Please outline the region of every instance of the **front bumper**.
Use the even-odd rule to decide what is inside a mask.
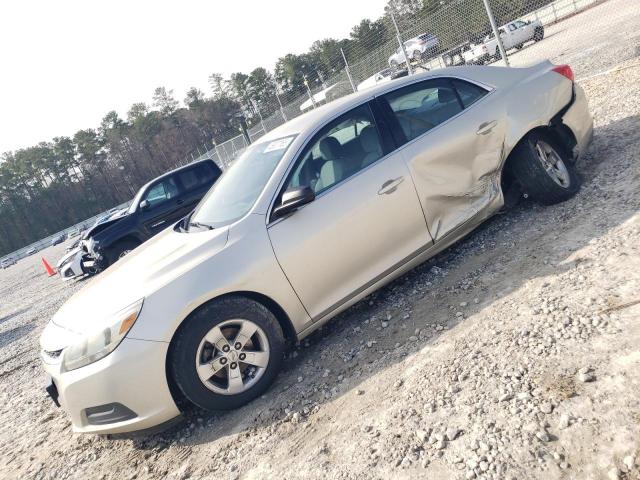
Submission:
[[[574,86],[574,98],[573,102],[567,110],[562,116],[562,122],[571,129],[576,139],[577,143],[575,148],[574,157],[576,161],[583,157],[593,137],[593,119],[588,108],[588,102],[584,91],[577,82]]]
[[[48,389],[52,391],[53,384],[61,406],[70,416],[74,432],[103,434],[112,433],[123,433],[148,429],[170,421],[181,414],[171,395],[166,377],[165,364],[168,347],[168,343],[129,339],[125,338],[121,344],[108,356],[92,364],[67,372],[61,373],[61,365],[62,353],[55,361],[43,354],[45,371],[53,379]],[[49,328],[60,328],[50,324]]]

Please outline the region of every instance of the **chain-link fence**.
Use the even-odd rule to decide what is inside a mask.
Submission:
[[[345,95],[401,76],[458,65],[498,65],[523,66],[547,59],[570,64],[578,75],[585,75],[618,63],[640,53],[639,20],[640,2],[635,0],[441,0],[428,2],[413,2],[421,7],[412,12],[410,2],[395,2],[398,6],[395,12],[389,7],[378,29],[372,29],[358,40],[359,48],[347,54],[334,55],[328,63],[330,75],[311,75],[305,78],[306,92],[294,96],[280,93],[276,85],[271,96],[253,104],[256,123],[247,133],[252,143],[267,132],[305,112]],[[201,154],[198,158],[212,158],[225,168],[247,147],[244,135],[238,135]],[[433,6],[426,10],[425,3]]]

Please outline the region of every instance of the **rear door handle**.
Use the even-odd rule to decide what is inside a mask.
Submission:
[[[378,191],[378,195],[390,194],[396,191],[397,187],[404,181],[404,177],[398,177],[398,178],[390,180],[385,181],[382,185]]]
[[[485,122],[480,125],[476,133],[479,135],[485,135],[489,133],[494,129],[497,124],[497,121],[493,121]]]

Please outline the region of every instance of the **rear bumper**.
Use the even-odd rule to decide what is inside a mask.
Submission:
[[[576,139],[576,145],[574,155],[576,161],[582,158],[592,140],[593,134],[593,120],[588,108],[588,102],[583,89],[578,84],[574,84],[574,98],[573,102],[562,117],[563,124],[570,128]]]

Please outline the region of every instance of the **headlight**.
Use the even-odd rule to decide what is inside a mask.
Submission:
[[[138,317],[143,305],[143,298],[110,317],[97,332],[87,336],[77,343],[68,347],[64,351],[62,365],[62,371],[64,372],[76,369],[87,365],[97,361],[105,357],[113,351],[120,343],[134,324]]]

